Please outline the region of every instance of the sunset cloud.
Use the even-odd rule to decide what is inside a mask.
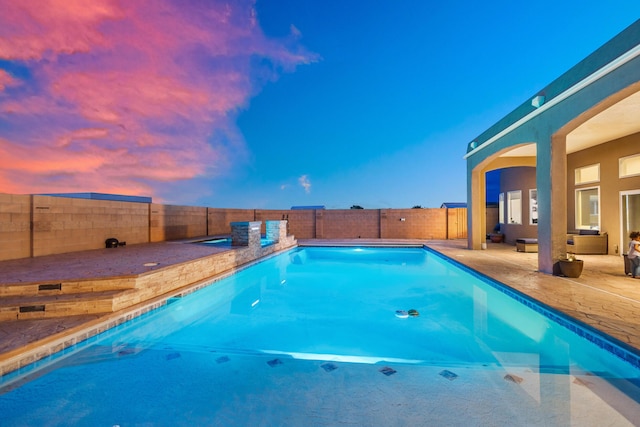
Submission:
[[[317,58],[299,45],[297,32],[288,39],[269,40],[261,31],[252,1],[189,2],[162,0],[121,1],[91,0],[20,2],[0,0],[0,128],[0,191],[10,193],[83,192],[87,191],[150,195],[159,200],[177,201],[173,195],[163,192],[167,184],[189,187],[195,178],[218,176],[246,157],[244,141],[235,124],[235,117],[266,82],[277,78],[280,72],[293,71],[297,65],[313,62]]]

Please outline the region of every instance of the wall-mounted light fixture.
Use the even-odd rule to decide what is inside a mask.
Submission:
[[[403,217],[399,219],[401,220],[399,221],[404,222],[405,220],[405,218]]]
[[[545,100],[545,96],[541,95],[537,95],[532,99],[531,104],[533,107],[538,108],[544,104]]]

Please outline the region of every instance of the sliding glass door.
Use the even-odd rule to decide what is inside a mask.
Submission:
[[[620,192],[621,214],[621,234],[622,250],[619,252],[626,254],[628,251],[629,233],[634,230],[636,231],[640,231],[640,190],[635,190],[631,191]]]

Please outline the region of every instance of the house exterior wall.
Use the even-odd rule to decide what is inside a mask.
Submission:
[[[567,156],[567,198],[568,202],[567,221],[569,231],[576,230],[576,189],[599,187],[600,201],[600,231],[608,233],[608,254],[621,254],[627,242],[627,236],[621,236],[620,211],[620,191],[640,190],[640,176],[619,178],[619,158],[635,155],[640,155],[640,133],[631,135],[571,154]],[[575,185],[575,169],[595,164],[600,164],[600,182]]]
[[[468,234],[468,248],[479,250],[484,239],[483,232],[485,227],[481,215],[484,211],[484,173],[493,169],[491,164],[499,160],[512,160],[511,166],[523,166],[507,157],[499,157],[509,150],[530,144],[535,144],[536,178],[539,217],[538,230],[538,271],[558,274],[558,260],[566,255],[566,236],[569,205],[566,194],[572,186],[568,183],[567,146],[567,136],[590,119],[631,95],[640,92],[640,19],[533,96],[543,95],[546,101],[541,105],[533,105],[531,97],[467,145],[467,205],[469,209]]]
[[[505,242],[511,244],[515,244],[517,238],[537,238],[537,225],[530,225],[530,207],[529,190],[536,189],[536,173],[535,168],[529,167],[513,167],[502,170],[500,178],[500,192],[504,194],[504,211],[505,224],[501,224],[501,230],[504,235]],[[507,201],[507,193],[510,191],[517,191],[521,191],[522,213],[521,224],[515,224],[510,222],[508,214]]]

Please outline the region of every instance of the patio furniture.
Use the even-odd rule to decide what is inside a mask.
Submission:
[[[518,252],[525,252],[533,253],[538,252],[538,242],[537,238],[516,238],[516,248]]]
[[[606,232],[600,234],[598,230],[580,230],[577,234],[572,233],[567,235],[567,242],[566,249],[567,253],[580,254],[608,254],[608,236]]]

